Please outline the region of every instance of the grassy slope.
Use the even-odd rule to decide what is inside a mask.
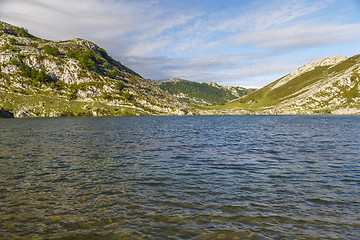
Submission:
[[[9,110],[20,109],[29,113],[31,113],[37,116],[49,117],[51,113],[59,113],[58,116],[91,116],[95,114],[99,116],[103,115],[120,116],[147,115],[145,112],[141,113],[141,110],[128,107],[109,106],[101,102],[91,102],[77,101],[75,100],[69,101],[64,98],[61,98],[57,96],[42,95],[38,94],[34,95],[22,95],[15,93],[8,93],[0,92],[0,98],[2,101],[2,106],[5,110]],[[23,105],[19,106],[18,102],[23,102]]]
[[[72,115],[76,116],[89,115],[130,115],[163,114],[163,109],[170,109],[170,114],[173,109],[185,109],[186,107],[178,101],[161,91],[158,87],[143,79],[135,72],[110,57],[105,50],[86,40],[76,39],[55,42],[38,38],[28,33],[25,29],[16,27],[0,21],[0,51],[6,57],[10,56],[11,60],[7,60],[0,62],[0,106],[11,112],[28,112],[28,116],[47,116]],[[58,75],[65,72],[70,73],[70,79],[75,79],[75,82],[64,82],[58,79]],[[56,73],[56,78],[51,77],[47,72]],[[87,94],[91,94],[85,100],[83,96]],[[50,67],[44,65],[45,61],[49,63]],[[11,69],[10,73],[7,69]]]
[[[305,73],[274,89],[270,89],[274,86],[281,80],[285,77],[279,79],[260,89],[252,93],[237,101],[227,103],[223,106],[217,106],[209,107],[210,109],[223,110],[241,110],[239,109],[253,110],[255,111],[264,108],[274,106],[282,101],[290,99],[297,96],[303,92],[305,92],[301,90],[310,86],[320,80],[326,79],[328,76],[332,75],[341,74],[341,72],[349,68],[360,61],[360,55],[356,55],[332,67],[330,66],[321,66],[317,67],[311,71]]]

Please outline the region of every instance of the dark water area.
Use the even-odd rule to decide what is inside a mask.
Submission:
[[[360,233],[360,116],[192,116],[178,117],[144,117],[0,119],[0,239],[359,239]]]

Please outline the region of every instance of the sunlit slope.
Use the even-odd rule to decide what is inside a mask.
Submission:
[[[349,58],[345,57],[337,56],[316,61],[314,61],[299,68],[293,72],[242,98],[217,108],[224,110],[242,110],[252,112],[276,114],[276,113],[285,114],[306,114],[329,113],[343,114],[344,113],[356,113],[360,112],[359,107],[360,103],[359,98],[359,82],[360,62],[360,54]]]
[[[143,78],[138,74],[110,56],[104,49],[89,41],[77,38],[65,41],[50,41],[33,36],[26,30],[0,21],[0,107],[14,114],[15,117],[47,117],[70,116],[103,116],[144,115],[179,115],[192,113],[185,103],[181,102],[176,98],[165,92],[151,82]]]

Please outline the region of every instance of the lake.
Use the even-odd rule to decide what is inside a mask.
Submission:
[[[42,118],[28,119],[0,119],[0,239],[358,239],[360,235],[360,116],[171,116],[163,117]]]

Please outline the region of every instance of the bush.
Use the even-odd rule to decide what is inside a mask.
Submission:
[[[66,83],[60,80],[59,80],[55,82],[52,82],[50,86],[50,87],[57,90],[61,90],[65,89],[66,85]]]
[[[12,45],[16,45],[17,43],[16,39],[14,38],[10,38],[10,44]]]
[[[130,100],[131,100],[132,96],[130,93],[123,93],[122,95],[125,99]]]
[[[22,37],[30,37],[31,36],[28,32],[28,30],[23,28],[19,28],[18,31],[18,35]]]
[[[66,54],[66,55],[68,58],[72,58],[76,59],[77,57],[77,52],[70,49],[69,49]]]
[[[102,48],[99,48],[97,49],[103,58],[107,58],[108,56],[107,52],[105,52],[107,51]]]
[[[95,61],[91,58],[92,57],[88,55],[84,55],[82,56],[78,59],[81,66],[88,69],[93,69],[95,66]]]
[[[61,54],[58,49],[57,47],[53,47],[49,45],[44,45],[42,48],[46,54],[52,55],[55,56],[60,56]]]
[[[8,62],[13,65],[18,66],[22,65],[22,61],[21,63],[18,59],[15,58],[13,58]]]
[[[124,88],[124,84],[123,83],[119,81],[120,82],[117,82],[115,86],[118,91],[120,91]]]
[[[80,64],[83,68],[92,69],[95,67],[96,58],[94,53],[91,51],[81,52],[83,51],[76,51],[69,49],[67,52],[66,56],[70,58],[72,58],[78,60]]]
[[[43,84],[48,84],[54,82],[54,81],[43,69],[39,71],[24,64],[21,64],[19,67],[20,72],[20,76],[24,76],[23,77],[32,79],[35,83],[36,82]]]
[[[73,100],[77,98],[77,94],[76,96],[77,92],[77,89],[71,89],[68,95],[67,96],[68,100]]]
[[[111,78],[115,78],[117,74],[117,70],[111,70],[109,73]]]
[[[33,42],[32,44],[31,42],[31,46],[35,48],[38,48],[38,43],[37,42]]]
[[[103,99],[108,100],[112,99],[112,96],[106,93],[105,92],[102,96]]]
[[[16,48],[15,47],[9,44],[4,44],[1,48],[2,51],[4,51],[8,50],[12,51]]]

